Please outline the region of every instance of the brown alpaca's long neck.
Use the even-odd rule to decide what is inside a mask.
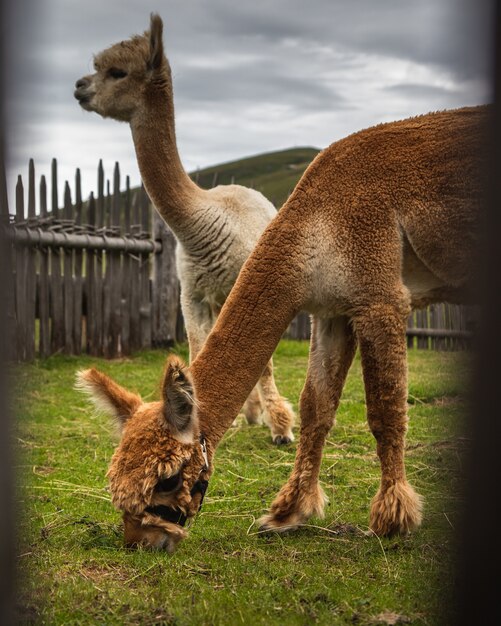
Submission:
[[[304,304],[307,279],[304,275],[305,259],[305,248],[296,222],[282,219],[280,214],[266,229],[252,254],[244,265],[203,348],[190,367],[194,382],[200,428],[208,443],[211,456],[256,383],[288,325]]]
[[[194,218],[190,210],[197,203],[197,199],[203,192],[187,175],[182,165],[177,148],[174,119],[172,94],[166,90],[159,90],[149,99],[147,108],[131,120],[131,129],[141,176],[147,192],[156,209],[172,229],[178,238],[182,240],[185,230],[189,228],[190,218]]]

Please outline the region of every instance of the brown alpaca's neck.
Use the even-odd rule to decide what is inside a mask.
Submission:
[[[131,121],[131,129],[141,176],[146,190],[155,207],[177,236],[181,239],[185,229],[189,227],[189,221],[193,216],[190,210],[196,203],[198,198],[203,192],[187,175],[180,160],[176,141],[172,94],[166,90],[159,90],[149,99],[147,107]]]
[[[298,267],[305,267],[304,248],[302,237],[294,220],[280,219],[280,214],[264,232],[256,248],[244,265],[235,284],[215,324],[202,349],[190,366],[194,383],[200,429],[207,441],[211,458],[224,433],[231,425],[270,358],[285,330],[306,300],[305,289],[307,281]]]

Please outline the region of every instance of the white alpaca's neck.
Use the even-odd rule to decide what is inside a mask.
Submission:
[[[309,266],[307,246],[304,245],[304,232],[298,228],[294,213],[285,219],[279,214],[262,235],[255,249],[242,268],[235,284],[217,320],[202,349],[190,366],[196,394],[200,428],[208,443],[211,457],[224,434],[231,425],[243,403],[260,376],[288,325],[307,300],[309,289],[307,270]],[[297,267],[303,268],[303,273],[297,272]]]
[[[196,215],[196,208],[200,203],[200,198],[205,192],[192,181],[184,170],[177,148],[172,99],[167,93],[162,92],[150,101],[150,105],[131,121],[131,130],[141,176],[147,192],[156,209],[171,228],[178,239],[182,241],[184,237],[190,233],[190,223]]]

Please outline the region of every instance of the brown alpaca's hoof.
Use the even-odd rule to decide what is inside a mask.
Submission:
[[[270,513],[270,514],[265,515],[258,520],[259,530],[262,534],[283,533],[291,532],[297,529],[299,525],[305,521],[302,516],[293,513],[284,519],[279,519]]]
[[[318,483],[305,492],[298,489],[299,480],[297,479],[285,484],[271,505],[269,513],[260,518],[258,522],[260,531],[265,532],[287,532],[297,529],[298,526],[304,524],[311,516],[323,517],[324,509],[327,499],[322,489]]]
[[[283,435],[275,435],[273,439],[273,443],[278,446],[290,444],[293,440],[293,438]]]
[[[388,537],[400,534],[405,536],[421,525],[422,517],[422,499],[406,481],[398,481],[383,490],[380,488],[372,501],[370,519],[370,528],[376,535]]]

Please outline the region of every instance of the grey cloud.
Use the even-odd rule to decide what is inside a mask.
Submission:
[[[385,86],[383,90],[396,93],[404,96],[412,98],[414,97],[427,98],[447,97],[451,95],[451,90],[444,87],[423,84],[411,83],[404,83],[400,84],[394,84]]]
[[[30,155],[48,162],[53,154],[77,164],[94,162],[101,156],[126,162],[130,172],[135,158],[128,128],[82,113],[72,96],[74,81],[91,69],[92,55],[110,45],[148,28],[150,11],[158,11],[164,19],[165,48],[172,65],[180,151],[188,169],[255,152],[284,148],[296,143],[323,146],[340,136],[379,121],[484,100],[486,96],[488,35],[485,25],[488,3],[483,0],[286,0],[254,0],[251,4],[229,0],[151,0],[147,7],[139,0],[48,0],[11,3],[15,10],[6,29],[11,51],[8,60],[9,97],[14,160],[25,163]],[[366,85],[368,65],[376,68],[380,58],[385,68],[393,60],[415,62],[427,69],[420,85],[413,77],[379,75]],[[447,88],[438,87],[434,72],[447,77]]]
[[[299,77],[285,76],[278,72],[268,71],[264,76],[260,67],[246,67],[244,79],[238,71],[227,71],[223,69],[213,70],[195,70],[181,74],[175,82],[175,89],[182,94],[180,105],[185,99],[192,102],[211,103],[239,101],[245,105],[249,100],[249,95],[252,94],[252,101],[263,103],[275,103],[290,107],[292,103],[295,108],[306,108],[310,110],[316,110],[331,107],[343,108],[348,105],[340,94],[317,81],[314,76],[303,76]]]

